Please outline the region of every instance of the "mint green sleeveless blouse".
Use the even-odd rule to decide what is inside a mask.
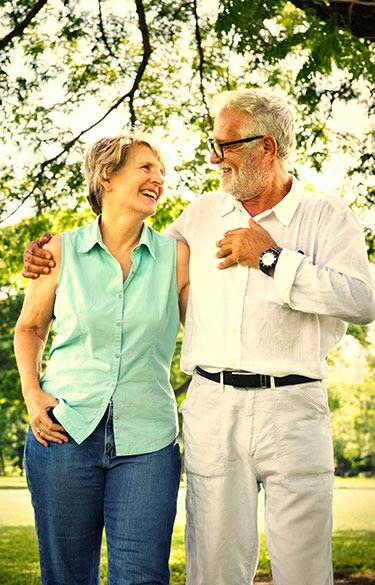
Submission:
[[[117,455],[131,455],[156,451],[170,444],[179,432],[175,397],[169,381],[169,371],[179,324],[179,300],[176,279],[176,242],[144,224],[139,245],[132,251],[132,266],[125,283],[120,265],[103,243],[98,218],[91,224],[62,234],[62,260],[54,310],[53,328],[55,333],[47,366],[41,381],[41,388],[55,397],[59,402],[52,412],[77,443],[81,443],[95,430],[112,398],[114,413],[114,430]]]

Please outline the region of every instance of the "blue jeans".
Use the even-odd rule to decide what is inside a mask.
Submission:
[[[27,438],[25,452],[25,461],[28,485],[31,492],[38,538],[42,585],[100,585],[100,555],[103,527],[106,533],[108,553],[108,585],[169,585],[169,571],[168,564],[180,474],[180,456],[178,439],[164,449],[151,453],[133,456],[116,456],[113,431],[112,410],[111,405],[98,427],[80,446],[70,436],[68,443],[59,444],[50,442],[48,448],[37,442],[30,429]]]

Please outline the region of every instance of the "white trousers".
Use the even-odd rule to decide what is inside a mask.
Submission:
[[[265,488],[265,532],[275,585],[333,585],[331,550],[333,472],[333,454],[330,421],[326,390],[322,382],[266,389],[240,389],[212,382],[195,374],[186,397],[180,408],[184,419],[185,464],[187,469],[186,526],[185,534],[187,585],[251,585],[257,568],[259,549],[257,522],[257,502],[260,483]]]

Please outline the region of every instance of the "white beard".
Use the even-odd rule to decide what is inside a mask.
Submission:
[[[225,192],[231,195],[236,199],[240,201],[244,201],[255,197],[262,193],[269,182],[270,177],[270,173],[258,167],[255,158],[251,152],[248,152],[243,161],[238,169],[238,173],[236,177],[233,176],[233,170],[230,177],[225,176],[221,178],[221,189]],[[228,166],[224,164],[223,166]]]

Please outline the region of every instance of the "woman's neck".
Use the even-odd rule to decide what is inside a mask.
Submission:
[[[103,213],[100,222],[100,228],[103,242],[107,247],[111,253],[115,256],[117,251],[131,251],[139,242],[143,225],[143,220],[138,220],[134,221],[134,218],[126,217],[116,217],[110,214]]]

